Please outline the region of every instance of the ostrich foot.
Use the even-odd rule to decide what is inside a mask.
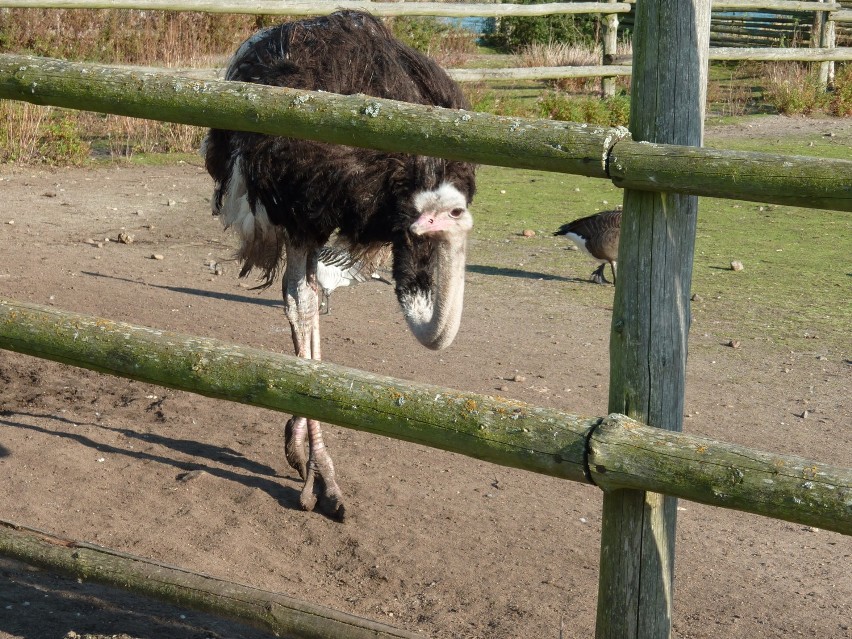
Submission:
[[[307,468],[307,457],[305,449],[305,437],[307,433],[307,422],[306,418],[293,416],[287,422],[285,426],[285,456],[290,466],[298,471],[299,475],[302,480],[306,480],[308,475]]]
[[[345,518],[345,508],[343,504],[343,496],[335,478],[335,473],[331,459],[327,452],[323,449],[316,457],[311,459],[308,465],[308,470],[306,480],[300,496],[300,504],[305,511],[313,511],[319,500],[321,512],[342,522]]]

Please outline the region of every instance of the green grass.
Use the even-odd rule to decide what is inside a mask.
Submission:
[[[852,159],[852,141],[847,137],[825,135],[832,130],[832,124],[826,123],[826,134],[806,134],[765,137],[712,139],[704,144],[710,147],[720,149],[766,152],[776,154],[794,155],[820,157],[831,159]],[[754,122],[753,118],[730,118],[725,124],[734,124],[750,120]]]
[[[852,217],[848,213],[709,198],[700,199],[692,291],[699,296],[693,304],[694,331],[743,340],[765,341],[801,352],[848,354],[852,309],[849,239],[852,235]],[[470,266],[472,273],[525,275],[531,279],[552,279],[560,282],[554,293],[575,304],[599,306],[611,304],[613,289],[584,284],[595,264],[578,253],[565,251],[569,242],[551,235],[564,222],[621,204],[622,192],[607,181],[566,175],[483,166],[479,173]],[[849,149],[840,143],[807,137],[787,137],[779,148],[773,140],[721,140],[719,147],[839,157]],[[732,260],[743,261],[745,269],[736,273],[729,268]],[[537,232],[530,239],[521,235],[526,228]]]

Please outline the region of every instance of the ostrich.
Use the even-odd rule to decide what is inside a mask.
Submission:
[[[622,213],[620,209],[616,210],[605,211],[569,222],[562,226],[554,235],[565,235],[575,243],[577,247],[600,263],[599,267],[592,273],[591,281],[600,284],[609,283],[604,274],[604,270],[607,263],[611,266],[613,277],[613,284],[615,283],[621,218]]]
[[[213,209],[226,227],[234,227],[241,240],[237,255],[242,264],[241,277],[256,268],[263,274],[263,286],[272,284],[283,267],[282,294],[297,357],[321,360],[318,299],[318,252],[334,231],[352,253],[366,258],[390,244],[395,292],[408,325],[417,340],[430,349],[443,349],[453,341],[460,323],[463,299],[466,243],[473,222],[468,208],[475,191],[474,166],[470,163],[211,128],[203,145],[206,167],[214,181]],[[240,46],[227,67],[226,79],[346,94],[360,94],[456,109],[469,106],[460,89],[435,62],[393,38],[380,21],[365,12],[341,11],[323,17],[292,22],[259,31]],[[344,501],[318,420],[293,415],[285,425],[285,455],[304,481],[299,504],[309,512],[317,505],[330,516],[343,520],[345,513]]]
[[[330,314],[330,296],[333,291],[340,287],[369,280],[375,280],[388,284],[392,284],[376,272],[373,264],[358,258],[345,249],[333,246],[323,246],[317,253],[317,282],[325,300],[320,302],[320,308],[324,307],[326,314]]]

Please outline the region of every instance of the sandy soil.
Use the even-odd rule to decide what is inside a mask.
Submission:
[[[545,478],[426,448],[328,426],[326,434],[346,497],[349,519],[343,524],[298,510],[299,480],[284,462],[281,414],[109,377],[0,350],[0,518],[315,602],[436,637],[557,637],[564,617],[566,638],[590,637],[594,628],[601,496],[596,488]],[[4,211],[0,216],[0,295],[59,308],[289,352],[289,334],[276,289],[254,292],[236,278],[232,240],[209,215],[209,180],[199,165],[160,168],[0,169]],[[513,264],[497,274],[470,269],[463,327],[451,350],[428,353],[407,333],[390,287],[377,283],[335,293],[333,314],[323,320],[323,353],[327,360],[404,378],[500,395],[595,416],[606,406],[609,305],[576,305],[561,301],[561,291],[590,285],[574,279],[592,270],[580,255],[565,251],[569,275],[527,276]],[[675,635],[684,638],[804,636],[826,639],[852,637],[852,538],[789,523],[681,502],[677,543]],[[838,353],[791,352],[759,341],[731,349],[709,325],[691,335],[686,431],[852,467],[850,364]],[[3,561],[0,565],[0,637],[57,638],[88,633],[164,639],[264,636],[237,625]],[[114,242],[122,230],[135,236],[131,244]],[[185,482],[178,476],[195,469],[206,471]],[[478,264],[475,242],[468,263]]]

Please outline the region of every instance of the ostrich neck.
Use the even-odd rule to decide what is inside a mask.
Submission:
[[[465,267],[466,259],[466,234],[439,242],[436,248],[436,261],[432,289],[427,292],[419,292],[402,301],[403,311],[410,329],[417,339],[424,345],[433,350],[439,350],[445,348],[451,344],[459,328],[463,304]]]

